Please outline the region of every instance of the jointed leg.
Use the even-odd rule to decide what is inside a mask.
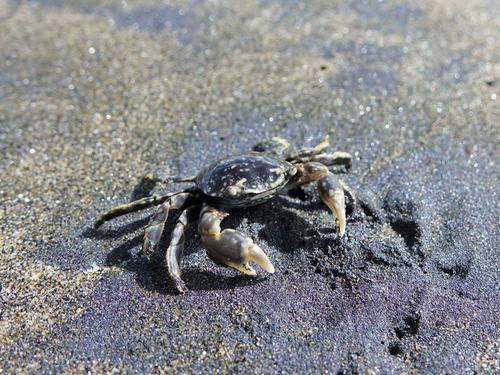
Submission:
[[[187,292],[187,288],[181,278],[181,263],[184,247],[184,233],[190,223],[196,221],[199,211],[199,206],[191,206],[183,211],[177,220],[176,224],[172,233],[171,241],[166,253],[166,263],[168,272],[172,279],[177,290],[181,293]]]
[[[185,177],[177,176],[160,176],[155,173],[151,172],[144,175],[143,179],[151,181],[154,183],[160,183],[167,184],[171,182],[176,183],[190,182],[194,182],[196,178],[196,176],[183,176]]]
[[[294,154],[290,155],[286,158],[287,161],[294,162],[300,162],[302,159],[307,158],[316,155],[320,154],[325,148],[329,147],[330,143],[329,142],[329,136],[325,135],[320,143],[314,147],[310,148],[305,148],[301,150]]]
[[[133,212],[141,210],[160,204],[164,202],[171,197],[179,193],[172,193],[164,195],[155,195],[148,197],[142,198],[132,202],[124,204],[119,205],[109,210],[102,215],[100,217],[95,223],[94,226],[96,228],[100,227],[103,223],[117,217]]]
[[[165,224],[168,218],[169,210],[172,209],[179,209],[183,207],[188,198],[192,197],[192,194],[188,192],[182,192],[171,196],[162,204],[157,208],[150,220],[145,230],[144,235],[143,254],[151,260],[154,256],[157,246],[160,241]]]
[[[318,162],[326,166],[345,166],[348,170],[352,165],[352,157],[349,153],[341,151],[337,151],[332,153],[322,153],[315,155],[304,157],[300,157],[295,160],[298,162],[304,163],[309,162]]]
[[[210,206],[204,205],[201,212],[198,229],[209,257],[218,264],[233,268],[247,275],[256,275],[256,270],[249,265],[250,260],[254,262],[270,273],[274,273],[274,268],[264,251],[257,245],[253,241],[250,237],[234,229],[226,229],[221,231],[220,223],[228,214]]]
[[[352,157],[349,153],[341,151],[330,153],[323,152],[329,145],[329,137],[325,136],[322,141],[316,147],[301,150],[297,153],[287,157],[287,161],[294,163],[318,162],[326,166],[332,166],[339,165],[347,167],[345,168],[350,168],[352,164]]]

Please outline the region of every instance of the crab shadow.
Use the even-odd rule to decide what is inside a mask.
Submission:
[[[306,238],[321,233],[331,239],[335,232],[333,228],[315,228],[307,221],[295,212],[292,207],[303,211],[318,211],[322,203],[317,201],[303,201],[294,197],[278,196],[260,205],[230,211],[231,215],[222,223],[223,228],[238,228],[243,231],[283,253],[291,253],[305,247]],[[105,266],[116,266],[133,273],[139,285],[143,288],[163,294],[178,294],[172,284],[161,259],[164,259],[166,250],[170,241],[170,233],[174,226],[178,213],[176,212],[167,221],[163,235],[158,248],[157,261],[151,262],[142,254],[143,233],[139,230],[147,225],[150,215],[144,216],[119,226],[108,229],[100,229],[88,228],[82,232],[82,237],[100,239],[116,239],[138,230],[138,234],[115,247],[106,256],[104,262]],[[222,274],[228,272],[212,272],[185,264],[182,276],[189,290],[218,290],[249,286],[262,282],[266,278],[260,277],[249,277],[238,273],[230,276]],[[188,228],[185,236],[186,240],[184,258],[197,251],[203,251],[197,231],[196,223]]]
[[[182,273],[182,277],[188,289],[192,291],[208,291],[232,289],[236,287],[243,287],[257,284],[265,280],[265,278],[256,277],[254,278],[239,274],[229,275],[225,275],[196,267],[191,267],[187,266]],[[179,294],[171,282],[166,267],[160,264],[154,264],[143,257],[139,257],[133,261],[129,261],[123,268],[135,274],[137,283],[141,288],[161,294],[170,295]]]

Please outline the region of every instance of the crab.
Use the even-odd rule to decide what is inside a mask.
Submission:
[[[163,178],[148,173],[147,178],[155,182],[170,183],[191,183],[195,185],[183,190],[163,195],[154,195],[114,207],[102,215],[95,223],[96,230],[105,222],[122,215],[158,205],[144,231],[143,253],[150,259],[154,259],[170,210],[180,210],[165,257],[166,267],[177,291],[183,293],[188,290],[181,276],[181,263],[184,247],[184,234],[188,225],[198,220],[198,231],[209,258],[219,265],[232,268],[250,276],[255,276],[256,272],[249,262],[255,263],[270,274],[274,273],[275,269],[265,252],[246,234],[234,229],[221,229],[221,223],[231,209],[252,206],[263,203],[277,195],[304,184],[316,182],[320,197],[333,214],[338,235],[342,238],[346,229],[346,195],[350,204],[354,204],[354,195],[348,187],[328,169],[333,166],[343,166],[349,171],[353,160],[349,153],[340,151],[331,153],[324,150],[329,147],[328,135],[318,145],[295,152],[287,152],[291,146],[286,140],[274,137],[272,142],[264,142],[254,147],[252,151],[223,158],[209,165],[195,176],[189,177],[181,177],[171,176]]]

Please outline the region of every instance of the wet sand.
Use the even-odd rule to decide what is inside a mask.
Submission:
[[[498,373],[500,299],[498,290],[500,102],[500,3],[493,1],[250,1],[246,2],[156,1],[0,1],[0,200],[0,368],[6,373],[161,372],[378,373]],[[251,235],[268,254],[277,272],[252,279],[215,265],[205,256],[194,227],[189,231],[182,275],[191,292],[176,296],[162,267],[149,264],[141,254],[142,230],[151,211],[120,218],[95,231],[91,224],[105,209],[150,193],[150,187],[139,184],[145,171],[191,175],[221,156],[242,152],[275,135],[288,139],[298,147],[313,145],[329,133],[333,148],[354,154],[353,170],[339,175],[355,190],[360,204],[349,216],[346,238],[338,239],[331,218],[312,186],[290,199],[281,197],[256,207],[235,211],[225,223]]]

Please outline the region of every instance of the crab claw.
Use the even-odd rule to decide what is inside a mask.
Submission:
[[[274,267],[265,253],[258,245],[254,244],[248,249],[248,256],[249,260],[254,262],[260,266],[262,268],[269,273],[273,274],[275,271]]]
[[[341,182],[331,173],[329,172],[321,177],[318,182],[318,187],[319,193],[323,201],[329,208],[332,212],[334,216],[338,233],[341,237],[345,234],[346,224],[346,217],[345,200],[344,189]]]
[[[217,236],[202,236],[202,240],[208,254],[216,263],[233,268],[247,275],[256,276],[256,270],[248,264],[251,261],[256,263],[266,271],[270,273],[274,273],[274,268],[268,257],[260,247],[254,243],[252,239],[243,233],[232,229],[225,229]]]
[[[220,230],[220,222],[228,215],[208,206],[207,205],[202,211],[201,219],[199,225],[199,231],[208,256],[217,264],[233,268],[247,275],[256,276],[256,271],[248,262],[254,262],[266,271],[270,273],[274,273],[274,268],[268,257],[260,247],[254,243],[250,237],[239,231],[231,229]]]

